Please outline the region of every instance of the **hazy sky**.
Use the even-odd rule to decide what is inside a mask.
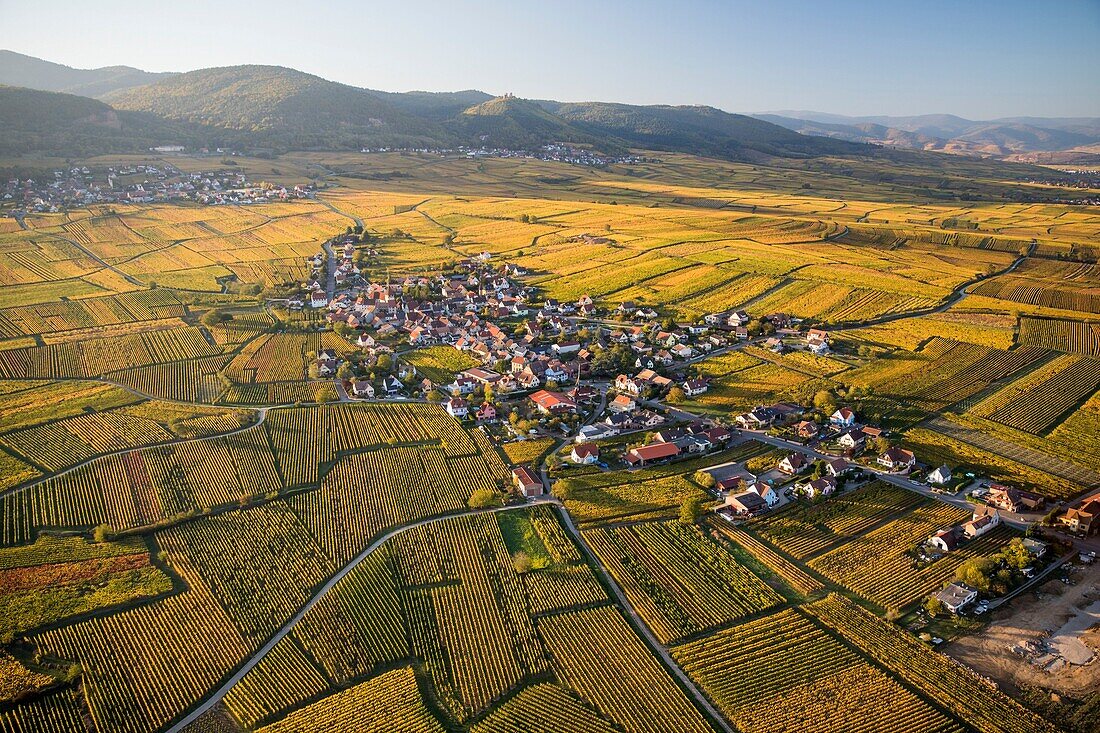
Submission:
[[[972,118],[1007,116],[1100,116],[1100,0],[926,0],[863,2],[858,0],[693,2],[526,0],[359,2],[335,0],[115,1],[0,0],[0,47],[83,68],[123,63],[151,70],[178,70],[248,63],[283,64],[348,84],[392,91],[478,89],[527,97],[641,103],[709,104],[734,112],[800,109],[858,115],[952,113]]]

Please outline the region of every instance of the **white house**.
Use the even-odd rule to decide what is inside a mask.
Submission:
[[[954,528],[940,530],[931,536],[926,544],[942,552],[947,553],[955,550],[958,546],[958,538]]]
[[[1001,524],[1001,517],[998,509],[994,507],[986,505],[977,508],[973,514],[972,520],[962,525],[962,530],[967,539],[972,539],[983,535],[992,530]]]
[[[353,394],[357,397],[364,398],[373,398],[375,395],[375,388],[369,381],[363,380],[358,380],[353,382],[352,389]]]
[[[830,416],[830,424],[839,428],[848,428],[853,426],[856,421],[856,415],[854,411],[847,407],[841,407]]]
[[[686,395],[691,396],[696,396],[704,393],[708,390],[708,385],[706,379],[688,379],[683,384],[683,388]]]
[[[804,455],[796,452],[786,456],[779,462],[777,467],[780,471],[789,475],[795,475],[801,472],[810,464]]]
[[[947,465],[943,465],[928,474],[928,483],[943,486],[951,482],[952,478],[952,474],[950,469]]]
[[[911,469],[915,466],[916,462],[915,456],[912,452],[896,447],[891,447],[877,458],[877,463],[893,472],[907,471]]]
[[[977,590],[963,583],[951,583],[942,590],[933,595],[952,613],[957,614],[968,605],[976,600],[978,596]]]
[[[779,501],[779,495],[773,488],[765,483],[754,481],[746,486],[747,491],[757,494],[766,503],[769,508],[774,507]]]
[[[600,452],[597,444],[584,444],[574,445],[570,455],[570,459],[573,463],[581,465],[589,465],[598,461]]]
[[[448,413],[457,418],[463,418],[467,416],[469,410],[467,401],[459,397],[455,397],[448,400],[445,406]]]

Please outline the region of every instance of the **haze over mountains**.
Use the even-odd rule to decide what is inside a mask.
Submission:
[[[31,151],[67,155],[136,150],[162,144],[257,149],[353,149],[366,146],[446,147],[464,145],[532,150],[551,142],[575,143],[613,154],[634,147],[751,160],[764,156],[794,157],[877,153],[865,144],[1026,160],[1028,155],[1060,155],[1072,159],[1100,152],[1100,119],[1053,120],[1030,118],[977,122],[947,115],[854,118],[796,111],[746,117],[705,106],[632,105],[598,102],[573,103],[494,96],[473,89],[457,92],[385,92],[350,86],[284,67],[253,65],[203,69],[182,73],[152,73],[129,67],[77,69],[9,51],[0,54],[0,117],[9,133],[0,144],[0,152],[8,154]]]
[[[1068,163],[1072,152],[1100,154],[1100,118],[1061,118],[1015,117],[984,121],[969,120],[952,115],[934,114],[904,117],[878,116],[855,117],[807,111],[781,111],[755,115],[759,118],[801,133],[857,142],[872,143],[904,148],[998,157],[1014,160],[1038,160],[1056,157],[1050,153],[1064,153]]]

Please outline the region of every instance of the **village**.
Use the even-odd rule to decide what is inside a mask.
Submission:
[[[320,353],[310,374],[337,379],[341,399],[416,399],[440,402],[453,417],[476,424],[502,442],[550,439],[557,443],[544,462],[515,468],[515,490],[530,499],[551,491],[557,481],[579,471],[633,471],[715,455],[750,440],[769,446],[769,453],[742,463],[720,463],[704,471],[713,513],[735,525],[798,503],[819,503],[876,479],[970,511],[970,520],[942,528],[911,549],[914,563],[930,563],[1003,524],[1030,533],[1043,521],[1073,536],[1090,537],[1099,529],[1100,493],[1066,506],[1048,507],[1043,496],[945,465],[926,465],[889,431],[863,420],[852,406],[840,405],[830,411],[784,401],[721,417],[693,414],[683,401],[706,393],[710,384],[691,367],[701,359],[756,344],[775,352],[798,349],[817,355],[830,353],[830,333],[778,312],[755,317],[743,311],[713,313],[692,324],[665,320],[653,309],[628,302],[604,313],[587,295],[568,303],[542,297],[522,280],[529,273],[513,263],[495,261],[489,252],[462,260],[441,274],[371,282],[356,264],[363,238],[355,231],[334,239],[335,291],[331,300],[323,285],[329,261],[320,253],[309,261],[315,275],[285,307],[322,309],[326,322],[356,345],[360,354]],[[964,583],[952,582],[928,601],[949,613],[986,612],[990,598]],[[1021,583],[1044,571],[1047,543],[1029,536],[1025,546],[1036,562],[1016,567]]]
[[[593,167],[604,167],[615,164],[625,165],[660,162],[659,159],[632,154],[613,156],[602,154],[587,148],[552,142],[533,151],[519,149],[459,146],[455,148],[417,148],[393,147],[362,148],[361,153],[412,153],[445,156],[455,155],[470,158],[504,158],[548,161]]]
[[[255,184],[243,173],[224,168],[208,171],[184,173],[170,164],[142,164],[96,168],[81,166],[52,171],[51,175],[25,179],[11,178],[0,189],[0,199],[15,206],[8,214],[18,219],[28,213],[54,213],[71,208],[100,204],[145,204],[190,201],[207,205],[248,204],[306,198],[313,196],[312,186],[301,185],[290,188],[268,184]]]

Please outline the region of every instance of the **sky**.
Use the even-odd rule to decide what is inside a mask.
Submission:
[[[250,63],[286,65],[346,84],[390,91],[478,89],[492,93],[561,100],[712,105],[731,112],[806,110],[852,115],[955,114],[972,119],[1018,116],[1100,116],[1100,0],[930,0],[712,1],[526,0],[355,2],[348,0],[190,0],[183,2],[112,0],[0,0],[0,47],[84,69],[120,63],[158,72]]]

